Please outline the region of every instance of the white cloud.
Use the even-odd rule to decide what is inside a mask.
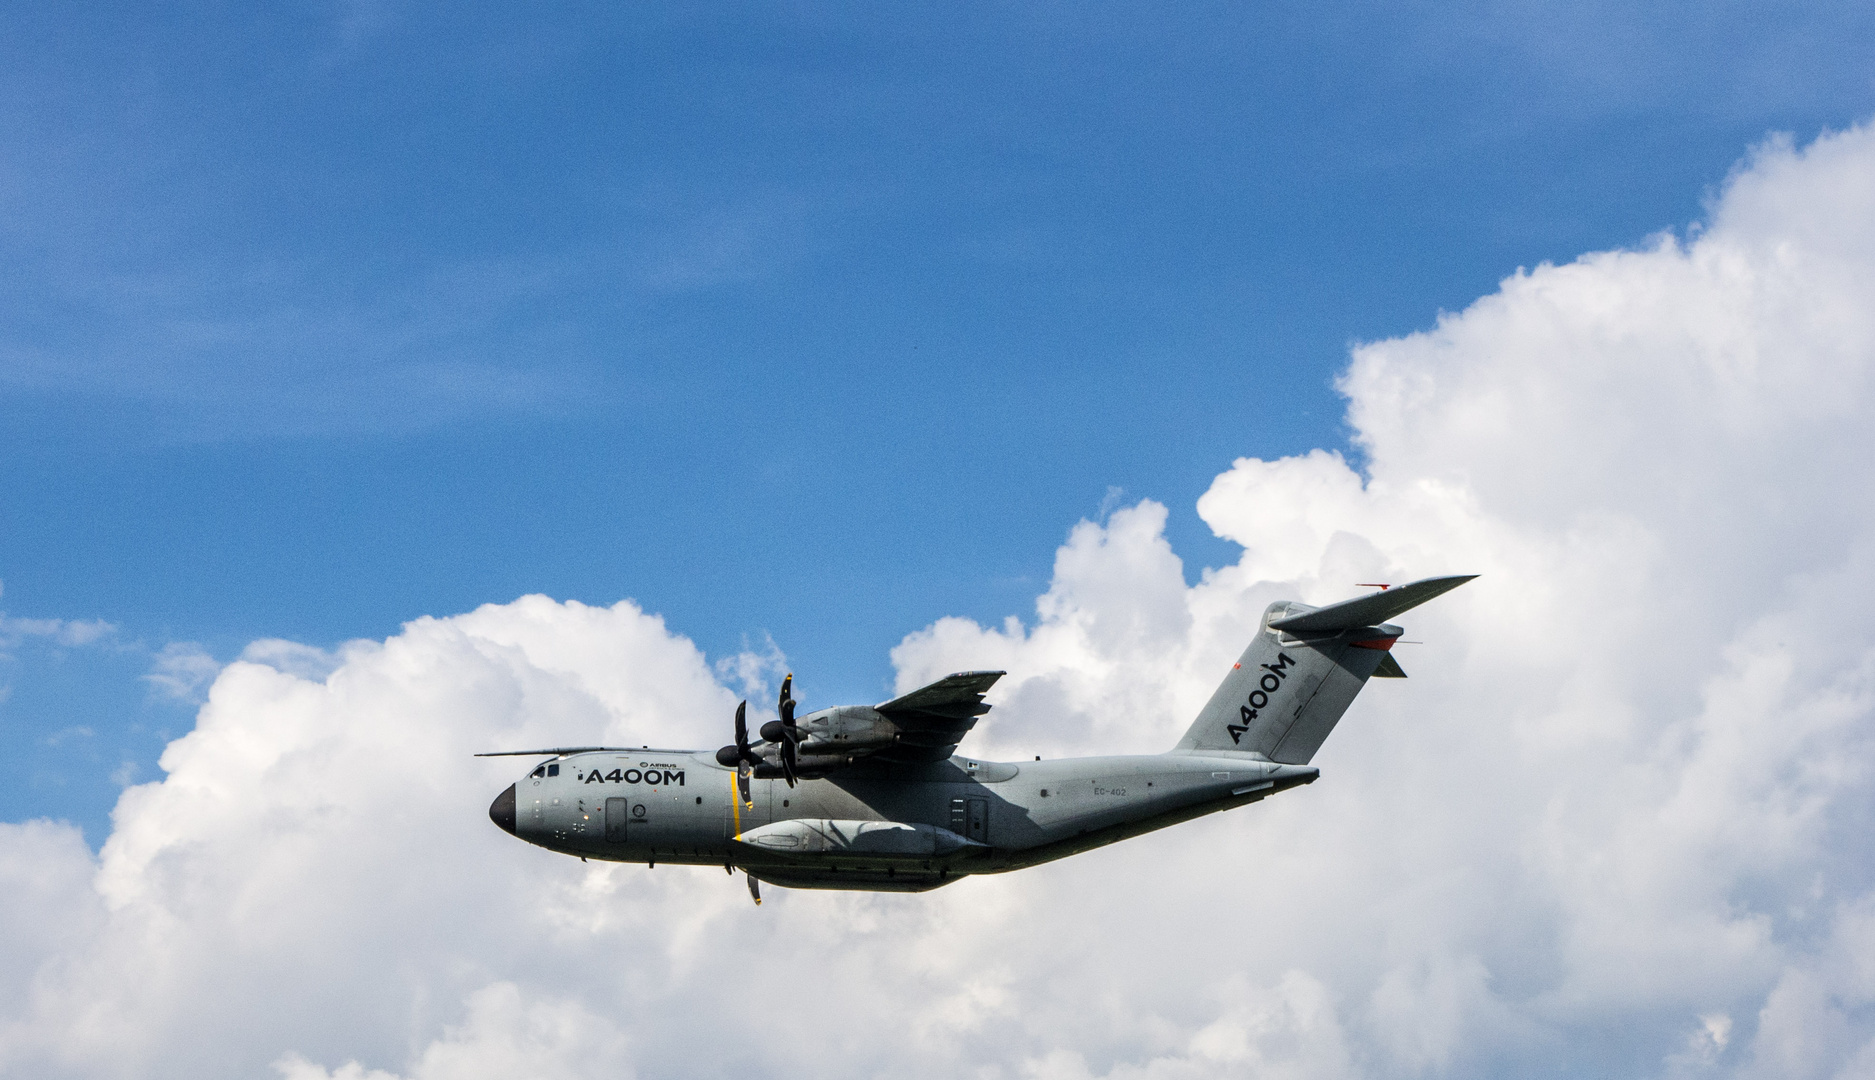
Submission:
[[[243,661],[269,666],[282,673],[315,682],[322,682],[343,664],[344,659],[342,655],[299,643],[278,639],[262,639],[251,643],[243,649],[241,656]]]
[[[196,642],[172,642],[165,645],[153,659],[151,670],[142,677],[154,689],[162,695],[181,701],[201,701],[201,691],[219,674],[221,665]]]
[[[512,983],[494,983],[470,995],[463,1024],[446,1026],[441,1037],[427,1046],[409,1072],[409,1080],[456,1080],[463,1077],[503,1077],[515,1080],[548,1080],[568,1076],[603,1075],[629,1080],[636,1075],[628,1060],[629,1043],[621,1036],[617,1025],[594,1013],[578,1000],[528,999]],[[404,1080],[398,1075],[350,1061],[336,1070],[327,1070],[295,1053],[286,1054],[273,1065],[283,1080]]]
[[[53,618],[25,618],[9,616],[0,611],[0,649],[11,649],[29,640],[40,640],[61,646],[76,647],[94,644],[116,632],[116,625],[100,620],[65,620]]]
[[[735,688],[748,700],[759,701],[768,698],[788,671],[787,659],[770,636],[764,633],[759,647],[745,639],[742,651],[719,660],[713,666],[718,679]]]
[[[514,843],[483,812],[513,767],[469,757],[476,750],[590,741],[717,745],[739,693],[773,675],[772,651],[712,665],[652,615],[528,597],[320,655],[269,642],[219,672],[193,731],[165,752],[166,779],[126,790],[96,862],[72,828],[45,823],[0,827],[0,884],[11,900],[0,956],[21,977],[0,988],[0,1074],[41,1076],[278,1076],[293,1080],[668,1074],[1108,1078],[1591,1075],[1848,1077],[1875,1063],[1875,784],[1874,494],[1865,480],[1875,347],[1875,132],[1857,129],[1803,149],[1772,143],[1743,166],[1696,235],[1525,273],[1427,333],[1360,346],[1343,381],[1367,474],[1331,453],[1234,464],[1198,504],[1204,519],[1246,553],[1188,587],[1154,502],[1073,529],[1031,626],[942,619],[893,651],[901,687],[965,666],[1010,670],[973,745],[1009,756],[1168,747],[1275,598],[1337,599],[1358,583],[1468,570],[1485,577],[1402,620],[1425,646],[1399,654],[1412,679],[1371,687],[1318,758],[1322,781],[1261,805],[1017,875],[969,881],[921,897],[783,892],[760,910],[719,870],[586,865]]]

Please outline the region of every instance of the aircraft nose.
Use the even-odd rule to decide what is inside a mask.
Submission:
[[[489,809],[489,814],[492,821],[510,834],[514,834],[516,830],[516,787],[512,784],[494,800]]]

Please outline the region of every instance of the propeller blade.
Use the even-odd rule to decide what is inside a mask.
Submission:
[[[748,888],[751,896],[757,906],[760,906],[762,899],[760,893],[759,884],[756,878],[751,874],[747,874],[747,880]]]
[[[733,765],[736,770],[737,791],[744,805],[753,807],[753,802],[750,787],[750,779],[754,766],[760,763],[760,759],[750,745],[747,726],[747,700],[738,704],[734,720],[735,742],[734,747],[725,747],[718,751],[717,760],[725,766]]]
[[[780,739],[776,740],[779,744],[781,763],[785,780],[791,789],[796,785],[797,771],[797,747],[800,737],[794,714],[796,705],[791,693],[793,675],[789,673],[784,679],[778,702],[778,711],[780,718]]]

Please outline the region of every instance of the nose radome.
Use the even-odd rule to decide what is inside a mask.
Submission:
[[[515,834],[516,812],[516,788],[512,784],[490,804],[489,815],[492,821],[510,834]]]

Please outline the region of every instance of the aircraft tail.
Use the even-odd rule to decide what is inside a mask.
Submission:
[[[1475,574],[1422,580],[1320,608],[1280,601],[1266,609],[1260,631],[1178,744],[1178,749],[1256,752],[1277,763],[1308,764],[1369,677],[1405,677],[1388,650],[1404,630],[1385,621],[1472,579]]]

